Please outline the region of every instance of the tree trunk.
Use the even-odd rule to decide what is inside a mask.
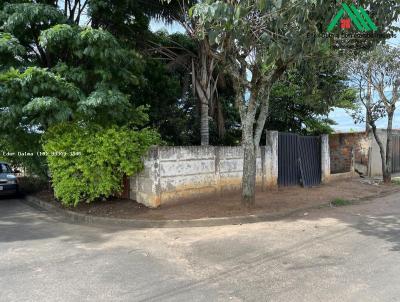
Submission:
[[[192,62],[192,81],[195,88],[196,95],[198,96],[201,106],[200,112],[201,116],[200,121],[201,145],[209,145],[209,106],[213,102],[216,89],[216,82],[213,77],[215,67],[215,63],[213,58],[210,53],[210,46],[207,39],[205,39],[199,42],[199,55],[198,59],[197,66],[195,64],[193,59]]]
[[[225,120],[223,111],[223,107],[220,100],[217,100],[214,102],[216,107],[215,120],[217,121],[216,125],[217,123],[218,136],[221,141],[224,137],[226,132],[225,125]]]
[[[371,68],[369,64],[368,71],[368,86],[366,104],[366,108],[371,108],[370,107],[371,105],[372,93],[372,79]],[[371,117],[370,116],[368,113],[368,109],[367,109],[366,120],[366,131],[367,135],[371,131],[370,122]]]
[[[244,152],[242,187],[242,204],[248,207],[255,207],[256,175],[256,155],[257,149],[260,143],[261,137],[268,114],[269,106],[270,89],[277,78],[281,75],[284,70],[279,70],[274,75],[270,83],[266,84],[262,87],[253,86],[249,103],[246,114],[241,113],[242,129],[242,144]],[[254,99],[258,100],[262,100],[259,109],[255,104]],[[259,111],[257,119],[256,116],[258,110]],[[257,73],[253,71],[253,76]]]
[[[263,77],[259,64],[254,64],[252,68],[252,78],[248,86],[246,87],[247,79],[247,61],[242,57],[240,61],[241,68],[237,69],[231,69],[237,81],[234,85],[235,91],[235,104],[239,111],[242,127],[242,145],[244,153],[242,185],[242,204],[251,207],[255,205],[256,173],[256,161],[257,149],[260,143],[261,138],[266,120],[268,115],[270,91],[274,83],[283,73],[286,69],[287,65],[280,62],[278,68],[274,70],[270,77]],[[249,100],[245,100],[246,89],[250,92]]]
[[[383,175],[383,179],[385,184],[390,184],[392,180],[392,175],[391,177],[392,171],[392,132],[393,124],[394,110],[391,110],[388,114],[387,136],[386,154],[385,163],[385,172]]]
[[[256,173],[256,146],[253,139],[253,132],[252,125],[244,125],[242,143],[244,154],[243,170],[242,183],[242,205],[249,207],[253,207],[255,204]]]
[[[209,145],[209,106],[207,100],[204,100],[200,99],[201,105],[201,117],[200,121],[201,123],[200,127],[201,139],[201,145]]]
[[[255,119],[257,108],[254,104],[253,99],[257,97],[258,92],[252,90],[252,95],[250,100],[250,104],[253,104],[248,106],[246,114],[242,116],[242,144],[244,155],[243,167],[242,186],[242,205],[249,207],[253,207],[255,204],[256,174],[256,150],[259,143],[255,138],[254,126],[253,126]]]

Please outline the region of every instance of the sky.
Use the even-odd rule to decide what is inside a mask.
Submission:
[[[329,118],[335,121],[337,125],[334,125],[333,128],[336,132],[340,132],[361,131],[365,129],[365,124],[355,124],[352,118],[349,113],[345,110],[340,108],[334,108],[330,114],[329,113]],[[168,24],[164,24],[163,22],[152,20],[150,24],[150,29],[153,31],[163,30],[171,33],[180,32],[184,32],[184,28],[177,23]],[[400,129],[400,108],[395,113],[394,123],[393,127]],[[389,40],[388,39],[388,43],[393,46],[400,46],[400,33],[398,33],[396,37]],[[378,128],[386,128],[387,123],[387,119],[380,119],[377,123]]]

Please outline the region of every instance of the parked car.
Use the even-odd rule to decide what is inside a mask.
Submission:
[[[0,162],[0,195],[17,195],[19,191],[18,179],[17,178],[15,174],[19,172],[17,171],[13,171],[8,163]]]

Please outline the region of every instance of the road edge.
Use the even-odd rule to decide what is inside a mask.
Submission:
[[[269,221],[274,221],[288,218],[296,214],[303,214],[308,211],[318,209],[331,207],[330,203],[326,202],[313,206],[295,209],[279,213],[269,213],[258,215],[251,215],[227,217],[209,218],[178,220],[150,220],[115,218],[95,216],[83,214],[60,208],[48,202],[42,200],[34,196],[28,195],[21,201],[30,206],[37,209],[55,213],[59,215],[70,223],[106,226],[116,226],[136,228],[173,228],[196,227],[205,227],[231,225],[235,225],[248,224]],[[392,195],[400,192],[400,189],[391,191],[354,200],[351,201],[353,206],[362,202],[371,201],[375,199]]]
[[[50,203],[29,195],[20,201],[34,208],[55,213],[73,223],[95,225],[107,225],[137,228],[170,228],[193,227],[205,227],[231,225],[237,225],[254,223],[266,221],[273,221],[289,217],[297,213],[300,213],[329,206],[329,204],[325,203],[309,207],[287,211],[286,212],[269,214],[226,217],[177,220],[145,220],[135,219],[113,218],[88,215],[71,211],[66,209],[62,209]]]

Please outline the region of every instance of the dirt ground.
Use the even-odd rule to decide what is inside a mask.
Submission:
[[[233,194],[227,194],[221,197],[206,198],[193,200],[183,201],[179,203],[164,205],[156,209],[150,209],[134,201],[125,199],[113,199],[105,201],[100,201],[89,204],[81,204],[74,208],[69,208],[70,210],[91,215],[106,217],[131,218],[140,219],[162,220],[167,219],[195,219],[217,217],[227,217],[247,215],[275,214],[303,209],[310,207],[327,205],[335,199],[339,198],[352,201],[368,198],[380,196],[400,191],[400,186],[396,185],[383,185],[356,178],[332,182],[318,187],[308,188],[297,187],[281,188],[275,190],[263,192],[257,192],[256,197],[256,206],[252,209],[243,208],[240,204],[240,192]],[[43,191],[35,195],[46,201],[54,203],[62,207],[53,197],[50,191]]]

